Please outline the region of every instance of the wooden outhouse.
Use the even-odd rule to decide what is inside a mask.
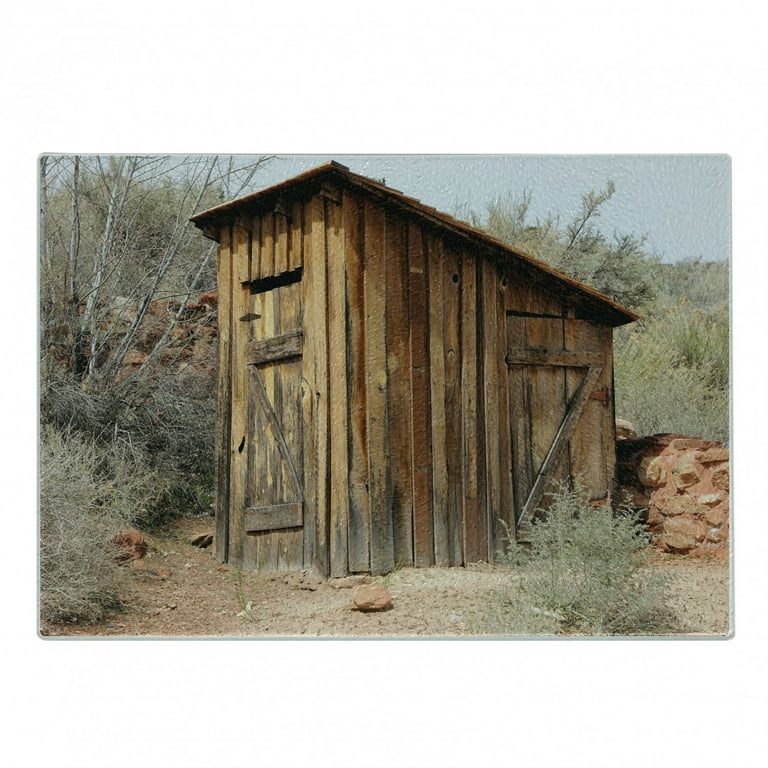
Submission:
[[[470,226],[333,162],[267,189],[194,216],[195,225],[220,244],[218,264],[219,315],[218,478],[214,555],[239,568],[271,571],[310,568],[333,577],[359,572],[386,573],[398,565],[445,566],[492,560],[508,533],[522,531],[554,481],[575,477],[597,501],[612,494],[615,464],[611,329],[636,317],[608,298]]]

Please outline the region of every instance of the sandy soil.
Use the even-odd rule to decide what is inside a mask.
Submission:
[[[125,609],[92,626],[50,625],[41,627],[41,635],[49,637],[370,637],[467,637],[487,635],[489,609],[499,588],[514,588],[513,578],[507,570],[480,563],[463,568],[401,569],[385,577],[350,577],[340,580],[323,580],[301,572],[266,574],[242,573],[213,559],[209,549],[201,549],[189,543],[193,535],[212,529],[210,520],[180,520],[163,532],[147,537],[151,547],[145,558],[125,566]],[[672,605],[682,634],[723,636],[729,633],[729,570],[726,562],[657,555],[652,567],[665,569],[671,575],[673,587]],[[393,607],[385,612],[364,613],[350,609],[352,588],[365,580],[384,584],[392,595]]]

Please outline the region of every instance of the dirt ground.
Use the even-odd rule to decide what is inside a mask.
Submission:
[[[146,557],[125,566],[125,608],[95,625],[50,625],[41,627],[42,637],[214,637],[425,637],[468,638],[487,635],[489,609],[498,590],[513,588],[513,576],[504,569],[482,563],[461,568],[401,569],[384,577],[349,577],[339,580],[322,580],[301,572],[273,574],[242,573],[213,559],[210,550],[191,545],[192,536],[212,530],[211,519],[180,519],[162,532],[147,537],[150,547]],[[665,569],[672,576],[673,592],[671,603],[682,634],[722,636],[729,634],[729,569],[726,561],[659,555],[653,558],[653,567]],[[386,611],[365,613],[351,609],[352,588],[364,580],[384,584],[392,596],[392,607]]]

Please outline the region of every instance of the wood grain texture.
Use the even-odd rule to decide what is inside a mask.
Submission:
[[[272,213],[265,213],[261,215],[260,234],[260,260],[259,279],[270,277],[275,275],[275,215]]]
[[[387,400],[389,443],[389,503],[392,517],[394,557],[397,565],[413,565],[413,505],[411,427],[411,402],[408,287],[407,232],[405,221],[394,216],[388,216],[386,224],[386,322],[387,356]]]
[[[465,563],[488,559],[488,539],[487,522],[480,498],[479,470],[480,464],[479,446],[481,429],[478,398],[479,394],[477,283],[477,261],[473,254],[466,252],[461,256],[461,389],[463,496],[463,545]]]
[[[462,424],[463,418],[461,384],[461,272],[460,255],[456,248],[444,245],[442,258],[443,268],[443,324],[445,369],[444,388],[446,427],[446,463],[448,480],[446,506],[448,546],[448,563],[454,566],[463,565],[463,529],[462,512],[464,504],[463,484],[464,470],[462,463]]]
[[[260,215],[256,214],[251,216],[251,251],[250,262],[249,281],[258,280],[261,276],[261,237],[262,221]]]
[[[302,267],[304,262],[303,255],[303,248],[305,239],[304,234],[304,204],[302,200],[298,199],[292,202],[289,224],[288,270],[294,270]]]
[[[382,208],[366,201],[364,206],[365,246],[365,329],[367,348],[366,360],[367,426],[369,453],[369,484],[371,515],[371,571],[376,574],[388,573],[394,566],[393,524],[390,505],[389,432],[386,320],[386,240],[385,214]]]
[[[274,257],[274,274],[277,275],[287,271],[289,267],[288,252],[289,247],[288,218],[285,213],[274,213],[274,236],[275,240]]]
[[[301,356],[303,347],[303,332],[299,330],[294,330],[269,338],[251,340],[247,345],[246,358],[247,364],[256,365],[283,360],[288,358]]]
[[[502,457],[502,426],[507,417],[502,408],[501,389],[506,382],[500,379],[498,362],[499,356],[503,357],[505,346],[499,342],[503,327],[501,315],[499,288],[500,277],[494,264],[483,260],[480,270],[480,284],[482,307],[482,379],[485,431],[485,462],[484,473],[487,484],[486,501],[486,517],[489,529],[489,545],[492,549],[501,539],[504,534],[499,532],[500,520],[504,519],[502,496],[502,485],[509,479],[504,477],[502,468],[508,457]]]
[[[304,553],[305,567],[312,567],[324,575],[329,573],[328,518],[329,496],[329,395],[328,372],[328,324],[325,219],[324,199],[316,195],[309,203],[309,239],[305,241],[305,263],[302,283],[304,294],[304,377],[311,395],[311,422],[305,421],[307,432],[305,470],[305,524]]]
[[[216,474],[217,480],[215,530],[213,544],[213,553],[216,560],[227,562],[229,547],[230,499],[229,468],[231,424],[231,404],[230,373],[232,297],[234,283],[231,277],[231,231],[228,226],[221,229],[217,266],[218,300],[218,326],[217,335],[218,357],[217,391],[216,438]]]
[[[366,334],[365,329],[366,313],[364,271],[364,226],[362,202],[356,197],[346,192],[342,199],[345,240],[347,286],[347,305],[345,310],[347,321],[347,377],[349,417],[348,447],[349,517],[348,545],[349,567],[352,572],[364,572],[370,570],[370,540],[371,516],[368,477],[369,466],[367,420]]]
[[[615,468],[615,420],[612,396],[607,404],[592,400],[588,400],[571,440],[570,449],[570,458],[574,479],[589,491],[591,498],[596,499],[604,498],[611,493]],[[612,335],[609,329],[584,320],[568,319],[565,323],[565,343],[569,348],[578,349],[588,348],[601,350],[599,360],[593,364],[602,366],[603,370],[595,388],[606,387],[608,392],[612,392]],[[571,397],[580,383],[580,371],[568,372],[568,388]]]
[[[411,222],[408,233],[408,254],[410,283],[409,300],[411,371],[411,417],[414,518],[413,522],[414,550],[414,561],[416,566],[429,566],[434,564],[432,457],[431,434],[431,368],[429,320],[428,263],[425,253],[421,227]]]
[[[349,491],[348,484],[348,412],[346,318],[346,284],[345,251],[342,205],[325,199],[325,211],[327,254],[328,314],[328,350],[330,418],[330,499],[329,519],[330,533],[330,575],[334,577],[348,575],[348,563]]]
[[[283,484],[287,491],[284,498],[286,502],[294,501],[303,503],[305,496],[303,481],[304,444],[303,435],[302,400],[303,393],[302,384],[303,360],[299,357],[294,357],[280,362],[279,366],[282,373],[283,391],[282,429],[289,454],[295,467],[292,471],[287,463],[283,462]],[[299,282],[279,288],[280,312],[280,331],[282,337],[300,332],[302,324],[302,290]],[[300,528],[289,531],[283,529],[279,534],[279,570],[294,570],[303,567],[303,532]]]
[[[558,367],[586,367],[603,364],[604,355],[600,352],[587,349],[566,350],[557,348],[538,348],[508,347],[506,358],[507,365],[538,365]]]
[[[245,495],[250,441],[248,426],[249,417],[248,400],[248,373],[245,362],[245,353],[249,330],[248,324],[239,319],[248,314],[250,293],[249,287],[238,280],[233,287],[231,333],[231,433],[229,450],[230,460],[230,501],[229,562],[238,566],[242,564],[244,539],[242,512]],[[233,227],[232,250],[235,264],[241,264],[247,260],[249,233],[242,228]]]
[[[523,508],[519,524],[524,525],[533,518],[548,488],[556,477],[561,458],[566,452],[567,444],[580,417],[591,390],[599,378],[602,369],[598,366],[589,368],[578,389],[572,398],[538,472],[528,498]]]
[[[444,302],[444,262],[442,241],[431,232],[425,232],[424,237],[428,258],[428,267],[430,384],[433,494],[432,499],[433,532],[435,565],[446,566],[450,563],[448,523],[448,489],[449,485],[447,452],[446,379],[446,366]]]
[[[249,533],[267,531],[271,532],[280,529],[296,527],[301,527],[303,518],[302,502],[294,502],[258,507],[247,507],[244,511],[244,530]],[[287,567],[280,570],[288,570]]]

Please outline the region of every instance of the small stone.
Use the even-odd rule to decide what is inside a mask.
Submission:
[[[206,548],[211,546],[213,541],[213,532],[207,532],[205,533],[197,534],[191,537],[189,541],[190,544],[201,548]]]
[[[679,457],[672,469],[672,475],[676,486],[680,491],[695,484],[701,479],[702,469],[700,465],[696,462],[693,455],[686,453]]]
[[[667,547],[681,553],[687,553],[696,546],[698,542],[702,541],[709,532],[709,526],[702,521],[687,517],[675,517],[665,520],[663,528],[664,529],[663,540]]]
[[[148,545],[144,536],[136,529],[131,528],[117,534],[111,539],[111,543],[115,549],[114,560],[120,564],[143,558],[146,554],[148,549]]]
[[[619,440],[637,437],[637,431],[631,423],[625,419],[617,418],[615,423],[616,429],[616,436]]]
[[[703,516],[704,520],[710,525],[718,529],[725,522],[726,516],[726,509],[722,506],[718,506],[707,510]]]
[[[364,612],[381,611],[389,609],[392,605],[392,599],[390,594],[384,586],[377,584],[366,584],[355,587],[352,592],[352,609]]]
[[[668,517],[684,514],[694,515],[701,512],[702,508],[693,496],[680,495],[678,496],[661,496],[654,499],[652,506],[663,516]]]
[[[704,440],[700,438],[690,437],[678,437],[670,441],[667,447],[667,451],[681,452],[693,450],[697,450],[704,451],[716,446],[716,442]]]
[[[650,487],[661,487],[665,485],[667,481],[667,476],[663,459],[658,456],[654,457],[646,457],[641,460],[637,473],[638,478],[643,486]]]
[[[730,486],[729,477],[729,464],[724,464],[713,469],[711,479],[712,484],[717,490],[728,491]]]
[[[697,460],[702,464],[729,461],[729,449],[725,448],[711,448],[702,452],[697,456]]]

